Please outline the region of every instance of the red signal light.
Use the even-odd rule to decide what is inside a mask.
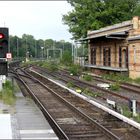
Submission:
[[[0,39],[4,38],[4,34],[0,33]]]

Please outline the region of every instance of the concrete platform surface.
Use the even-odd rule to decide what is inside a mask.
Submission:
[[[12,139],[12,135],[11,122],[11,118],[10,114],[0,114],[0,139]]]
[[[14,124],[17,124],[17,126],[15,125],[14,127],[12,124],[14,134],[13,136],[14,138],[25,139],[39,139],[54,140],[58,140],[58,138],[49,124],[46,120],[42,113],[35,103],[31,100],[33,99],[22,97],[24,96],[20,93],[18,93],[17,95],[16,93],[17,99],[15,107],[16,113],[13,118],[14,122]],[[14,128],[15,127],[17,128]]]

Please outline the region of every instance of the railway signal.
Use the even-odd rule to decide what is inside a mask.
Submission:
[[[8,28],[0,28],[0,58],[6,58],[6,53],[8,53],[8,44],[9,40],[8,42],[9,38],[9,35]]]
[[[6,55],[8,53],[8,49],[9,35],[9,29],[4,27],[0,27],[0,75],[6,75],[7,77],[8,73],[8,65]]]

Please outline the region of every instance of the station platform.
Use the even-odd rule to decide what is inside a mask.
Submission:
[[[3,110],[7,110],[4,114],[0,114],[0,125],[1,125],[0,129],[2,130],[0,133],[0,139],[40,139],[53,140],[57,140],[59,139],[45,118],[40,110],[31,98],[26,98],[21,94],[23,93],[19,93],[15,95],[17,96],[17,97],[15,105],[12,108],[8,106],[3,106]],[[5,127],[2,127],[3,126]]]
[[[99,69],[106,70],[114,71],[119,72],[127,72],[128,70],[128,68],[119,68],[106,66],[95,65],[89,64],[85,64],[84,67],[91,68]]]

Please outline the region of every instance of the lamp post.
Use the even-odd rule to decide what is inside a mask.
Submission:
[[[27,38],[25,38],[26,48],[25,57],[27,57]]]
[[[46,49],[45,45],[46,45],[44,40],[44,57],[46,57]]]
[[[43,58],[43,51],[44,47],[43,46],[41,47],[42,53],[42,60]]]
[[[19,56],[19,52],[18,43],[18,37],[17,39],[17,58]]]
[[[35,41],[35,58],[37,58],[37,51],[36,40]]]

